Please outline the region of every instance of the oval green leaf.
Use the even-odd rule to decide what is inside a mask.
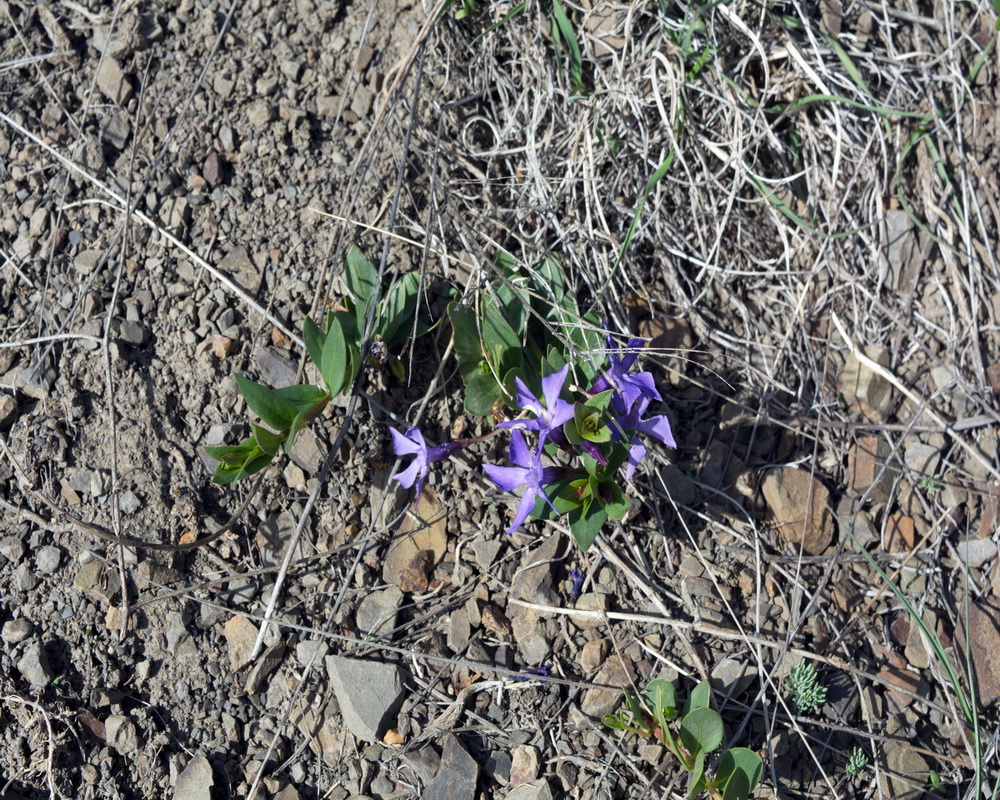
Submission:
[[[239,389],[251,410],[267,425],[275,430],[282,431],[287,429],[298,412],[294,405],[274,391],[254,382],[236,372],[234,376]]]
[[[681,740],[685,747],[692,753],[700,752],[707,753],[717,748],[722,742],[724,734],[724,726],[721,718],[714,710],[707,708],[696,708],[683,717],[681,724]]]

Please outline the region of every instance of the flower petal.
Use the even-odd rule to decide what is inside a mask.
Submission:
[[[405,435],[394,428],[389,428],[394,444],[394,454],[401,455],[415,454],[421,450],[421,446],[410,437],[413,432],[420,436],[421,443],[423,439],[418,429],[414,428],[409,429]]]
[[[513,491],[518,487],[526,484],[529,470],[519,467],[507,467],[489,464],[484,464],[483,468],[486,473],[497,486],[504,491],[509,492]]]
[[[538,416],[543,415],[543,409],[541,403],[531,392],[519,377],[515,377],[515,382],[516,386],[515,401],[519,408],[532,411]]]
[[[421,475],[421,464],[419,458],[415,458],[405,470],[397,473],[394,477],[400,484],[406,488],[411,488]]]
[[[659,415],[652,418],[639,422],[636,426],[636,430],[661,442],[669,447],[673,448],[677,447],[669,421],[665,415]]]
[[[511,534],[521,526],[527,519],[535,504],[535,497],[538,491],[537,489],[529,488],[521,498],[517,511],[511,525],[507,530],[507,534]]]
[[[509,450],[509,457],[511,462],[525,468],[530,468],[538,459],[532,452],[526,443],[523,433],[519,430],[514,430],[511,439]]]
[[[542,388],[546,403],[546,407],[551,411],[555,410],[568,373],[569,365],[567,364],[558,371],[542,379]]]

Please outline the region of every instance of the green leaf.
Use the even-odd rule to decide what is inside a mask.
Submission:
[[[516,351],[519,356],[522,346],[519,336],[510,326],[492,300],[484,296],[482,304],[483,313],[482,320],[482,340],[483,348],[490,354],[495,365],[500,365],[503,351]]]
[[[411,334],[412,319],[416,312],[419,292],[419,275],[415,273],[407,273],[393,287],[386,301],[384,314],[380,315],[382,328],[381,333],[383,341],[388,348],[394,348],[403,342]]]
[[[558,0],[552,0],[553,28],[553,39],[558,42],[560,37],[565,40],[569,57],[571,78],[573,91],[578,94],[586,94],[587,89],[583,74],[582,58],[580,49],[572,25]]]
[[[253,439],[261,451],[270,455],[275,454],[286,436],[282,433],[274,433],[261,427],[256,425],[252,425]]]
[[[273,459],[273,455],[265,453],[259,453],[246,462],[236,479],[250,476],[258,472],[268,466]]]
[[[587,503],[570,512],[569,519],[572,535],[582,552],[586,552],[593,543],[607,519],[607,514],[599,503]]]
[[[468,381],[469,373],[478,370],[478,364],[483,358],[483,352],[474,308],[468,305],[461,305],[454,301],[447,306],[447,313],[452,325],[452,341],[459,367],[464,379]]]
[[[502,390],[492,372],[483,372],[477,369],[466,378],[466,390],[464,408],[467,413],[479,416],[487,416],[491,413],[494,403],[502,397]]]
[[[731,775],[729,779],[719,785],[723,787],[723,800],[747,800],[752,790],[749,779],[744,771],[737,771]]]
[[[234,376],[239,389],[251,410],[268,426],[279,431],[287,429],[298,412],[294,405],[274,391],[254,382],[236,372]]]
[[[723,753],[716,771],[716,781],[723,785],[730,781],[733,775],[741,774],[745,776],[747,780],[746,796],[756,787],[763,777],[763,762],[757,753],[747,748],[737,747],[730,749]]]
[[[608,481],[604,481],[601,486],[611,494],[611,502],[605,502],[604,507],[610,517],[618,520],[622,519],[627,512],[630,504],[621,488],[615,483]],[[603,497],[604,492],[600,493]]]
[[[609,389],[594,395],[593,395],[586,400],[583,404],[597,410],[602,413],[608,409],[615,389]]]
[[[320,366],[321,375],[331,395],[335,396],[339,394],[343,388],[348,365],[347,348],[343,331],[339,320],[335,317],[330,320],[330,324],[324,343]]]
[[[277,394],[292,403],[299,413],[307,416],[319,406],[325,405],[330,400],[330,394],[319,387],[309,384],[284,387],[275,390]]]
[[[378,281],[378,271],[374,265],[366,259],[357,246],[351,246],[346,257],[347,266],[345,278],[349,292],[359,307],[367,307],[368,302],[374,294]]]
[[[694,687],[686,701],[683,711],[684,717],[693,710],[697,708],[707,708],[710,706],[711,692],[711,688],[708,682],[703,680]]]
[[[693,800],[695,796],[705,789],[704,773],[706,753],[700,750],[698,751],[693,751],[693,762],[690,769],[688,796],[689,800]]]
[[[677,715],[677,698],[675,685],[664,679],[652,679],[646,686],[644,692],[644,700],[652,711],[661,730],[666,728],[668,723],[675,719]]]
[[[693,710],[683,717],[680,730],[681,740],[685,747],[693,753],[699,750],[708,753],[717,748],[722,742],[724,734],[724,728],[722,720],[718,713],[711,709],[702,707]]]
[[[246,459],[255,448],[255,444],[252,438],[248,438],[242,443],[238,445],[218,446],[205,446],[203,449],[209,456],[217,460],[222,464],[229,466],[242,466]]]
[[[602,717],[602,723],[606,726],[614,730],[625,730],[627,726],[625,722],[621,720],[616,716],[612,714],[607,714]]]
[[[311,360],[319,369],[322,353],[324,336],[318,325],[309,318],[307,316],[303,323],[302,329],[304,342]]]
[[[296,437],[299,432],[306,427],[307,422],[304,416],[300,413],[295,417],[284,441],[284,449],[286,454],[291,452]]]

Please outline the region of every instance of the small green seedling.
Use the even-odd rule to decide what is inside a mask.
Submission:
[[[750,749],[741,747],[729,748],[721,756],[711,777],[706,772],[706,756],[721,745],[724,737],[724,724],[718,713],[710,708],[711,689],[707,681],[702,681],[692,691],[682,709],[678,710],[677,693],[673,684],[663,679],[653,679],[647,685],[640,699],[624,690],[624,707],[615,715],[607,715],[602,719],[605,725],[616,730],[627,730],[645,738],[656,738],[675,756],[689,773],[688,800],[706,791],[713,800],[746,800],[760,782],[763,772],[763,764],[759,756]],[[679,724],[674,732],[670,726],[679,719]]]
[[[868,764],[867,756],[861,747],[856,746],[850,751],[845,769],[847,775],[852,778],[859,776],[864,770]]]
[[[802,660],[789,671],[786,683],[790,695],[797,709],[801,713],[815,712],[826,702],[827,688],[820,683],[814,667],[810,661]]]

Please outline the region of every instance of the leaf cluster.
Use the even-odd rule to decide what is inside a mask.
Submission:
[[[471,305],[454,301],[448,305],[447,313],[452,325],[453,346],[465,387],[464,411],[479,416],[494,414],[501,407],[512,408],[516,376],[537,394],[540,389],[540,377],[558,370],[566,363],[573,363],[579,383],[591,383],[598,374],[597,367],[577,354],[598,351],[602,346],[601,323],[597,314],[581,315],[574,295],[567,286],[560,261],[555,255],[546,256],[531,272],[517,272],[515,258],[500,250],[495,259],[496,277]]]
[[[682,767],[689,772],[688,799],[706,791],[715,800],[745,800],[761,781],[764,764],[754,751],[741,747],[729,748],[722,755],[711,777],[706,773],[706,756],[721,745],[724,737],[724,724],[718,713],[710,708],[711,690],[707,681],[700,682],[691,692],[683,706],[679,709],[676,689],[672,683],[663,679],[649,681],[640,698],[624,689],[624,707],[615,715],[605,715],[603,723],[612,729],[630,731],[645,738],[656,738],[677,757]]]
[[[237,445],[204,447],[205,452],[220,462],[212,478],[215,483],[228,484],[250,476],[265,468],[280,451],[290,452],[298,433],[323,410],[333,397],[349,391],[362,367],[363,337],[367,318],[372,317],[373,349],[399,374],[402,364],[389,352],[411,336],[426,333],[431,327],[416,323],[420,277],[412,273],[405,275],[387,292],[379,292],[378,271],[356,246],[347,253],[345,276],[349,294],[342,306],[328,312],[322,326],[308,317],[304,320],[302,332],[308,354],[320,377],[319,385],[304,384],[272,389],[239,374],[235,375],[236,384],[250,409],[264,425],[251,424],[251,434]]]

